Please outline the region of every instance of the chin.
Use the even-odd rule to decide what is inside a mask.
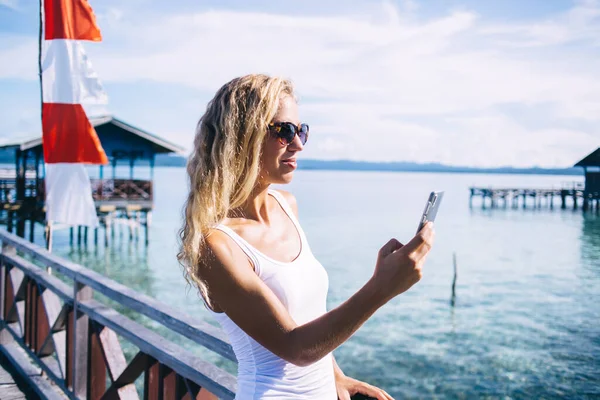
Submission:
[[[272,178],[274,178],[272,183],[275,184],[289,184],[293,179],[293,172],[289,172],[287,173],[281,174],[275,177]]]

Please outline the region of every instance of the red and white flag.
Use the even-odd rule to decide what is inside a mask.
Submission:
[[[107,103],[107,97],[94,70],[84,51],[81,41],[101,41],[101,35],[92,10],[87,0],[44,0],[44,37],[41,68],[42,72],[42,121],[44,158],[46,165],[46,205],[47,221],[76,225],[96,226],[98,221],[89,178],[84,164],[107,164],[108,160],[97,135],[87,116],[84,105],[99,105]]]

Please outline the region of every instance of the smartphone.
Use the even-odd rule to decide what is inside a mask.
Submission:
[[[435,192],[436,191],[431,192],[427,201],[425,208],[418,226],[417,235],[428,221],[434,221],[442,199],[445,192],[441,191]]]

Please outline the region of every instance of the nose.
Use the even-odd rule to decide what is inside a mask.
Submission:
[[[290,144],[288,146],[288,150],[297,152],[298,151],[302,151],[304,146],[303,146],[299,136],[297,133],[294,137],[294,138]]]

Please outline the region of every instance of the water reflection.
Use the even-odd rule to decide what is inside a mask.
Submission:
[[[580,251],[581,255],[582,265],[586,267],[593,274],[597,276],[600,272],[600,216],[595,211],[593,212],[583,213],[581,236],[580,243],[581,247]]]
[[[106,248],[102,246],[91,246],[87,247],[74,245],[69,247],[65,255],[70,260],[91,269],[120,283],[125,285],[134,290],[145,294],[152,297],[155,297],[154,284],[154,277],[149,266],[148,257],[148,248],[142,244],[126,240],[117,240],[110,246]]]

